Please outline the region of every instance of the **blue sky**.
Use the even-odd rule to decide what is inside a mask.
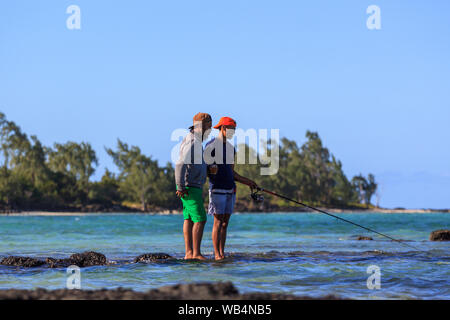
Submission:
[[[380,184],[380,205],[388,207],[439,208],[450,207],[450,129],[450,1],[362,1],[265,1],[94,1],[53,1],[2,1],[0,7],[0,110],[29,134],[36,134],[45,145],[71,140],[90,142],[96,150],[101,163],[94,178],[99,179],[105,167],[114,168],[103,147],[115,147],[117,137],[130,144],[137,145],[146,153],[164,163],[170,160],[170,152],[175,143],[169,140],[172,130],[189,126],[193,115],[199,111],[210,113],[215,121],[225,114],[235,118],[241,128],[279,128],[280,134],[303,144],[306,130],[318,131],[324,143],[343,164],[347,175],[374,173]],[[66,8],[73,3],[81,8],[81,30],[66,29]],[[381,30],[368,30],[366,8],[373,3],[381,8]]]

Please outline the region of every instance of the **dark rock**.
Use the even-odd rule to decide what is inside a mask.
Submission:
[[[70,260],[71,264],[76,265],[80,267],[85,267],[99,265],[105,265],[107,264],[107,260],[105,256],[103,254],[91,251],[87,252],[72,254],[68,260]]]
[[[148,254],[143,254],[137,257],[133,260],[133,263],[144,262],[142,263],[154,262],[162,260],[165,260],[174,259],[173,257],[165,253],[146,253]]]
[[[305,297],[279,293],[256,293],[240,294],[231,282],[203,283],[180,284],[172,286],[167,286],[145,292],[138,292],[131,290],[122,288],[107,290],[108,289],[96,290],[72,290],[66,289],[48,290],[44,289],[28,290],[20,290],[14,289],[4,290],[0,290],[0,300],[59,300],[66,299],[101,300],[170,300],[238,300],[242,299],[257,300],[299,300],[324,299],[331,300],[340,298],[334,296],[316,297]]]
[[[158,289],[152,290],[155,295],[159,296],[163,299],[193,299],[197,300],[210,299],[220,299],[226,297],[232,297],[236,296],[240,293],[231,282],[220,282],[216,283],[207,283],[185,284],[181,284],[170,286],[163,286]]]
[[[45,261],[49,268],[64,268],[68,267],[73,264],[71,260],[69,259],[57,259],[49,257]]]
[[[450,230],[445,230],[441,229],[443,230],[438,230],[431,232],[429,240],[432,241],[450,241]]]
[[[359,236],[358,235],[357,240],[373,240],[373,238],[364,236]]]
[[[36,267],[41,266],[45,264],[45,261],[29,257],[12,256],[8,256],[10,257],[3,258],[1,262],[0,263],[2,265],[12,266],[29,267]]]
[[[75,265],[79,267],[85,267],[99,265],[106,265],[107,261],[106,257],[100,253],[90,251],[90,252],[77,253],[72,255],[68,258],[62,259],[56,259],[51,257],[47,257],[45,261],[29,257],[12,256],[4,258],[1,260],[0,264],[5,265],[11,266],[34,267],[41,266],[46,264],[50,268],[58,268],[67,267],[71,265]]]

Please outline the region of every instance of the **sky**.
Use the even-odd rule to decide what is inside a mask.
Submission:
[[[349,178],[355,175],[373,173],[379,184],[379,204],[384,207],[431,208],[450,208],[450,18],[450,1],[401,0],[389,1],[372,0],[312,1],[285,0],[171,1],[18,1],[0,2],[0,110],[28,134],[35,134],[47,146],[68,141],[89,141],[97,153],[100,163],[93,180],[99,180],[106,168],[115,171],[114,165],[104,149],[115,147],[118,138],[131,145],[136,145],[163,165],[170,160],[171,151],[177,142],[171,141],[171,133],[176,129],[189,127],[196,112],[209,112],[216,123],[221,116],[233,117],[241,129],[280,129],[280,135],[304,144],[306,130],[317,131],[326,147],[343,163],[343,169]],[[370,15],[365,12],[370,4],[380,7],[381,30],[368,30],[366,23]],[[68,29],[66,23],[71,14],[65,13],[70,4],[80,7],[81,29]]]

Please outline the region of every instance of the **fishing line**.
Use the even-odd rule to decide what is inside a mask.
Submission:
[[[346,222],[364,229],[382,236],[397,242],[403,245],[416,250],[419,251],[423,251],[413,246],[403,242],[385,234],[379,232],[370,228],[363,226],[349,220],[340,217],[329,213],[317,208],[308,205],[298,201],[289,198],[271,191],[258,187],[257,186],[257,191],[261,191],[295,203],[316,211],[327,215],[335,218],[342,221]]]

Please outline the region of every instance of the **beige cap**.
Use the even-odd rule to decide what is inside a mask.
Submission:
[[[199,112],[193,117],[193,121],[194,125],[198,122],[202,121],[201,122],[203,123],[208,122],[212,122],[212,119],[210,115],[206,113],[203,113]]]

